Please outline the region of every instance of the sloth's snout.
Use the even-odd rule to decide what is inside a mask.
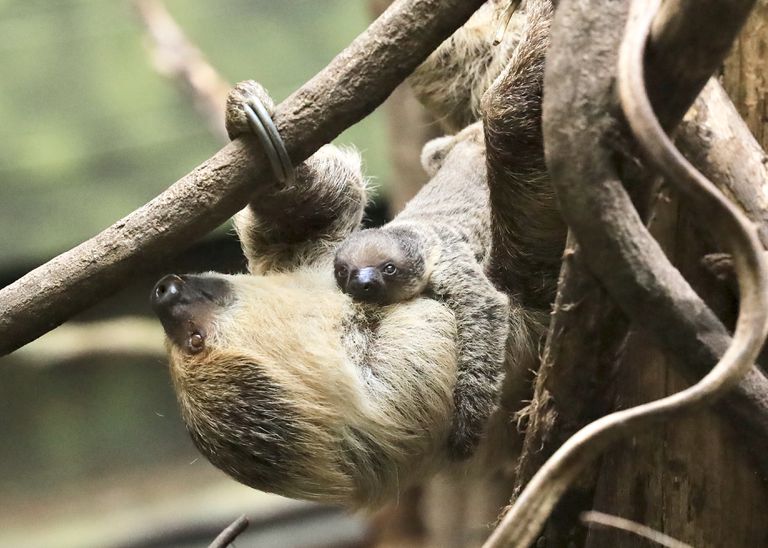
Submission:
[[[352,275],[348,284],[348,291],[351,296],[358,300],[368,302],[377,302],[382,298],[383,280],[376,268],[370,267],[365,267]]]
[[[167,307],[172,305],[181,299],[182,290],[184,282],[182,278],[174,274],[163,277],[157,282],[152,291],[150,300],[154,309]]]
[[[172,274],[164,277],[157,282],[151,291],[150,300],[153,310],[160,320],[168,337],[174,344],[190,353],[196,353],[203,350],[212,321],[218,309],[228,304],[232,298],[231,284],[225,279],[211,274],[193,275],[178,275]]]

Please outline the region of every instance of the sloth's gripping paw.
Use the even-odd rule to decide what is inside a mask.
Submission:
[[[271,116],[274,112],[274,103],[264,87],[252,80],[246,80],[235,85],[227,97],[225,125],[229,138],[233,140],[245,133],[252,133],[244,109],[244,105],[253,97],[258,98]]]

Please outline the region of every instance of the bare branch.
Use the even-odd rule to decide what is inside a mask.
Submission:
[[[154,262],[180,251],[220,224],[246,204],[248,198],[270,180],[269,167],[263,154],[245,137],[227,145],[212,157],[150,202],[88,241],[57,257],[0,291],[0,355],[10,352],[53,328],[77,313],[117,290],[131,278]],[[398,84],[481,5],[483,0],[398,0],[362,34],[323,70],[277,107],[274,118],[292,159],[297,164],[379,106]]]
[[[601,287],[587,271],[574,241],[568,245],[548,340],[536,382],[535,402],[517,475],[517,491],[521,490],[543,463],[565,439],[588,421],[606,403],[595,397],[601,387],[589,384],[589,379],[605,378],[617,346],[621,344],[626,323],[605,296]],[[711,78],[678,128],[676,141],[684,155],[727,196],[736,203],[756,225],[763,245],[768,247],[768,202],[765,191],[768,180],[768,159],[717,80]],[[720,406],[734,420],[754,454],[762,456],[768,448],[768,407],[761,404],[760,391],[768,388],[761,374],[755,370],[741,386],[739,392],[725,398]],[[687,377],[696,379],[703,369],[691,364],[688,359],[674,362],[687,368]],[[719,260],[731,265],[730,256],[719,254]],[[732,276],[734,272],[722,271],[724,277]]]
[[[736,203],[756,225],[763,246],[768,250],[768,157],[736,109],[733,103],[717,80],[711,78],[677,129],[676,142],[682,153],[730,199]]]
[[[622,187],[606,149],[608,140],[619,128],[615,119],[605,113],[616,113],[611,68],[614,64],[618,29],[626,14],[626,6],[596,1],[573,0],[562,3],[555,22],[564,21],[555,35],[547,69],[544,124],[548,163],[567,221],[584,247],[585,258],[620,306],[634,319],[640,319],[652,329],[659,327],[659,307],[666,307],[667,318],[684,320],[675,325],[664,324],[661,339],[674,349],[679,349],[673,339],[691,337],[694,345],[707,341],[713,331],[730,343],[726,330],[667,260],[657,243],[650,237]],[[718,366],[696,385],[674,396],[609,415],[592,423],[570,438],[533,478],[485,546],[529,546],[555,503],[587,463],[615,440],[634,431],[636,427],[664,419],[696,403],[709,402],[729,387],[751,366],[766,335],[766,269],[755,231],[734,206],[709,189],[710,185],[676,151],[658,123],[634,123],[633,127],[652,157],[664,159],[653,163],[691,192],[698,208],[711,215],[717,210],[725,219],[728,246],[738,255],[743,310],[737,330],[739,343],[728,349]],[[696,60],[675,76],[679,113],[668,106],[664,113],[667,127],[673,127],[689,104],[704,84],[721,59],[749,11],[729,6],[729,17],[723,22],[704,17],[707,23],[718,26],[707,35],[706,57],[697,52]],[[661,35],[656,44],[678,47],[673,55],[662,47],[655,50],[659,57],[688,60],[691,29],[700,34],[703,30],[691,23],[702,18],[686,13],[674,2],[667,2],[655,26],[675,36]],[[641,92],[628,111],[631,120],[653,118],[653,110],[643,94],[642,57],[626,57],[639,67],[640,78],[621,89]],[[651,19],[643,11],[658,9],[659,0],[652,0],[651,7],[637,0],[633,4],[640,33],[628,34],[638,48],[644,46]],[[572,70],[570,59],[572,50],[580,51],[583,64]],[[593,33],[583,33],[583,28],[591,28]],[[698,3],[694,9],[707,11]],[[689,42],[676,41],[681,35]]]
[[[245,515],[242,515],[220,533],[209,546],[209,548],[227,548],[249,525],[249,521]]]
[[[582,514],[581,519],[584,524],[589,526],[594,525],[619,529],[626,531],[649,540],[667,548],[692,548],[691,546],[653,529],[649,527],[624,518],[595,511],[589,511]]]
[[[188,39],[160,0],[134,0],[134,6],[146,28],[148,36],[148,45],[155,69],[162,75],[170,79],[184,95],[190,97],[195,107],[199,111],[209,127],[210,131],[225,143],[228,139],[224,122],[225,104],[230,85],[207,60],[200,50]]]
[[[599,24],[602,43],[589,45],[594,37],[578,39],[575,29],[568,37],[560,36],[569,46],[550,53],[550,67],[556,78],[545,101],[545,130],[549,130],[549,161],[567,219],[580,241],[589,242],[589,249],[583,249],[587,262],[614,299],[634,321],[654,333],[666,348],[683,357],[689,377],[700,376],[716,363],[730,344],[728,332],[668,261],[661,250],[644,228],[615,172],[615,166],[621,163],[614,152],[606,151],[602,144],[609,139],[614,141],[621,132],[618,120],[602,114],[615,111],[612,71],[607,72],[604,67],[613,65],[608,59],[615,59],[618,29],[625,17],[625,6],[578,6],[578,2],[567,2],[562,7],[581,19],[592,19],[605,15]],[[754,440],[764,439],[768,428],[768,403],[764,395],[768,389],[768,380],[754,368],[732,393],[724,398],[730,413],[741,427],[755,435]],[[580,73],[592,76],[579,83],[563,77],[572,65],[569,56],[574,47],[589,54],[596,67],[594,73],[586,69]],[[573,105],[582,105],[587,100],[572,96],[577,89],[580,97],[599,97],[600,101],[592,101],[589,111],[581,112]],[[670,93],[690,80],[681,75],[670,82],[665,88]],[[710,33],[720,32],[720,22],[713,18],[709,24],[719,26]],[[657,55],[660,61],[679,54]],[[719,169],[721,174],[726,171],[727,164]],[[586,134],[577,128],[590,128]],[[570,158],[581,158],[576,165]],[[707,10],[698,4],[696,10]]]

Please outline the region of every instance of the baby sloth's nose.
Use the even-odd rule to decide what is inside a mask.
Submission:
[[[379,300],[382,280],[375,268],[371,267],[366,267],[361,269],[351,277],[348,287],[348,291],[355,299],[370,302],[376,302]]]
[[[155,310],[169,307],[176,303],[180,300],[184,282],[181,277],[174,275],[167,275],[158,281],[154,287],[151,294],[151,302]]]

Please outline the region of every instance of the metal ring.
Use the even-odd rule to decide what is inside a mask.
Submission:
[[[274,173],[278,181],[283,184],[291,184],[294,180],[294,169],[284,143],[277,130],[268,112],[257,96],[252,96],[243,106],[247,118],[252,132],[256,134],[271,165]]]

